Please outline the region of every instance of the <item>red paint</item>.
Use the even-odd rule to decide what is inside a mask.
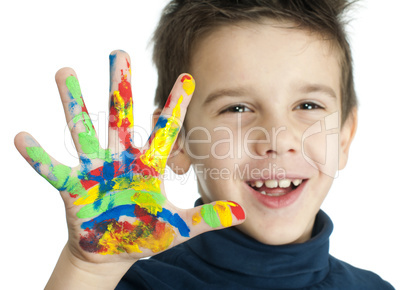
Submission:
[[[170,106],[171,100],[172,95],[170,94],[166,102],[165,107],[166,108],[168,108]]]
[[[130,222],[124,221],[123,223],[123,227],[121,227],[125,230],[123,231],[133,232],[135,228],[135,225],[131,224]]]
[[[88,229],[84,231],[86,231],[86,235],[80,235],[80,239],[79,243],[81,247],[82,248],[86,251],[92,253],[98,253],[101,251],[101,247],[99,244],[100,235],[95,231]]]
[[[87,190],[99,183],[98,181],[92,180],[87,180],[81,179],[81,183],[83,187]]]
[[[159,171],[158,173],[155,169],[144,164],[140,158],[137,158],[135,161],[135,165],[133,169],[133,172],[136,173],[140,173],[145,176],[152,176],[156,177],[159,176]]]
[[[245,213],[241,206],[237,203],[233,201],[230,201],[230,203],[234,203],[236,206],[229,205],[231,209],[232,214],[239,220],[244,220],[245,218]]]
[[[191,80],[192,78],[188,75],[186,75],[182,77],[181,81],[183,84],[185,80]]]
[[[118,86],[118,89],[122,98],[123,98],[125,104],[125,108],[126,108],[130,105],[131,107],[132,96],[131,85],[127,80],[127,75],[124,75],[122,70],[122,74],[121,81]]]
[[[166,226],[166,223],[158,221],[155,226],[155,229],[153,233],[154,238],[158,240],[161,239],[163,234],[164,234]]]

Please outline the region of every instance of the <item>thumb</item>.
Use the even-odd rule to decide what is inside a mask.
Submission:
[[[190,227],[190,237],[193,237],[202,233],[214,230],[216,230],[240,224],[244,222],[246,217],[245,212],[240,205],[233,201],[217,201],[212,203],[203,205],[191,209],[187,209],[185,214],[182,216],[186,217],[186,222]]]

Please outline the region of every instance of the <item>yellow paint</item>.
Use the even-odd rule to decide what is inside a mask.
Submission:
[[[188,76],[192,78],[189,80],[190,79],[185,79],[183,82],[183,86],[182,86],[187,95],[191,95],[194,92],[195,88],[195,83],[194,79],[190,76]]]
[[[181,95],[178,101],[172,112],[172,116],[168,118],[165,128],[160,128],[155,134],[155,136],[151,143],[150,148],[140,157],[143,163],[150,167],[152,167],[161,174],[163,174],[170,151],[176,139],[176,137],[180,128],[179,122],[180,114],[180,105],[183,99]]]
[[[197,213],[194,214],[192,218],[192,224],[195,225],[199,224],[200,223],[202,219],[201,215],[197,212]]]
[[[233,203],[229,202],[217,201],[215,205],[214,204],[214,209],[215,209],[219,216],[220,221],[223,227],[228,227],[232,225],[232,215],[229,204],[230,205],[233,206],[237,206]]]
[[[126,118],[128,119],[130,123],[129,128],[133,128],[133,114],[132,103],[130,102],[127,104],[125,103],[123,98],[121,96],[119,91],[114,91],[113,97],[114,96],[113,102],[114,100],[114,105],[118,113],[118,118],[117,127],[120,128],[122,124],[122,121]],[[124,106],[128,106],[127,108]]]
[[[164,228],[162,230],[151,233],[149,231],[143,223],[137,220],[132,224],[136,227],[140,227],[142,229],[143,235],[138,237],[130,231],[122,229],[121,225],[117,224],[109,224],[107,230],[99,241],[99,245],[103,247],[104,251],[99,252],[103,255],[112,254],[118,254],[124,252],[131,253],[136,252],[141,253],[140,247],[149,249],[153,252],[159,252],[168,248],[173,241],[175,234],[173,227],[169,224],[163,223],[159,223]]]

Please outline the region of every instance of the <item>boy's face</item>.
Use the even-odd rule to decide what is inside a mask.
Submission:
[[[355,123],[353,117],[340,129],[341,112],[340,85],[340,69],[338,55],[335,49],[330,48],[329,43],[303,30],[280,28],[273,22],[265,24],[244,24],[219,28],[198,42],[193,54],[190,71],[197,83],[195,93],[187,113],[185,125],[187,135],[184,150],[185,158],[192,163],[198,179],[199,189],[204,202],[219,200],[232,200],[242,205],[248,218],[238,229],[264,243],[271,244],[283,244],[303,242],[310,238],[315,216],[330,188],[337,171],[345,166],[349,146],[354,133]]]

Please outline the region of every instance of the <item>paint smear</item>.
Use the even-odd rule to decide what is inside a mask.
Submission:
[[[79,84],[79,83],[76,77],[71,75],[72,76],[67,77],[66,80],[66,85],[69,90],[70,94],[71,97],[82,107],[84,106],[81,90]]]
[[[233,222],[232,218],[232,214],[239,220],[244,220],[245,216],[243,209],[237,203],[230,201],[216,201],[215,205],[209,204],[203,205],[201,209],[201,215],[204,220],[210,227],[215,228],[222,226],[227,227],[231,226]]]
[[[157,125],[154,130],[149,141],[150,147],[141,157],[141,161],[150,166],[156,169],[159,174],[163,174],[166,166],[167,159],[170,153],[172,147],[175,141],[180,128],[179,120],[180,116],[180,105],[184,97],[181,96],[173,110],[172,115],[168,118],[160,116],[158,120]]]
[[[195,82],[191,75],[186,75],[182,77],[181,81],[183,84],[183,88],[187,95],[192,95],[195,89]]]
[[[194,214],[192,218],[192,224],[195,225],[199,224],[202,220],[202,217],[201,216],[198,212]]]

